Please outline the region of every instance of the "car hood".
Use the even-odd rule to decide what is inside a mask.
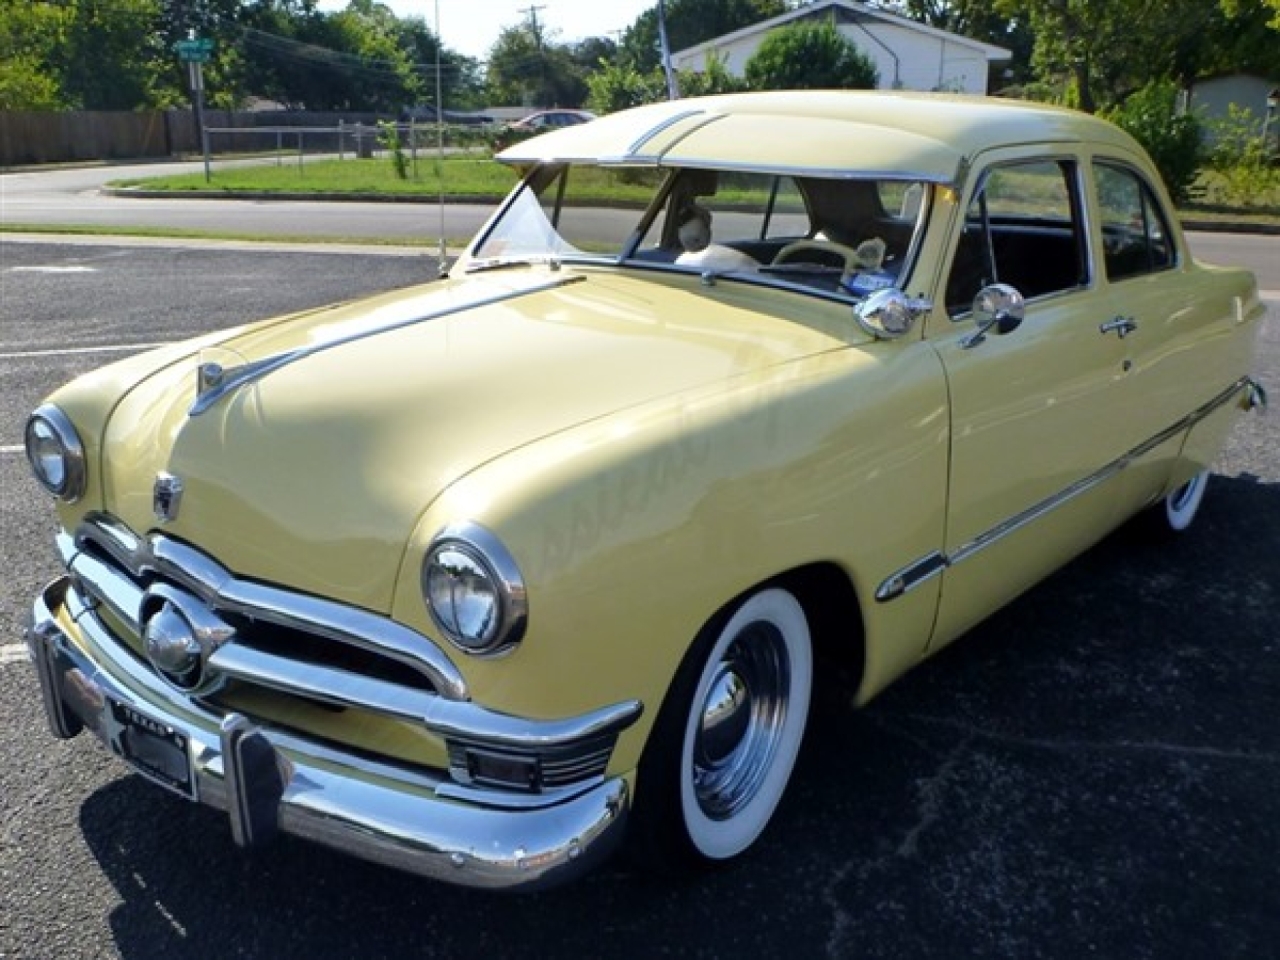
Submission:
[[[749,287],[708,298],[689,280],[684,288],[608,272],[580,273],[534,269],[446,281],[262,325],[170,365],[136,386],[116,407],[103,438],[104,507],[138,531],[158,527],[207,551],[239,575],[281,583],[371,609],[387,610],[408,537],[422,512],[448,485],[488,461],[548,435],[638,405],[751,374],[846,343],[819,329],[760,312]],[[159,473],[173,474],[184,484],[176,517],[160,524],[153,511],[153,486]],[[235,387],[205,396],[199,413],[197,368],[217,361]]]

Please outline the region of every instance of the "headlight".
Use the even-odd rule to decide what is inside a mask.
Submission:
[[[452,643],[470,654],[496,654],[507,650],[521,640],[527,620],[527,599],[523,580],[512,556],[490,531],[474,523],[449,525],[437,535],[428,549],[422,572],[422,588],[428,608],[434,621]]]
[[[76,431],[68,417],[56,406],[46,404],[39,407],[28,419],[25,432],[25,444],[27,456],[35,476],[43,486],[58,498],[72,503],[84,495],[86,479],[84,450]]]

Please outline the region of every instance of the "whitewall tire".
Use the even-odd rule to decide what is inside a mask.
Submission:
[[[756,841],[774,814],[791,774],[803,738],[812,686],[812,653],[809,627],[801,604],[786,590],[771,587],[748,598],[720,629],[703,660],[692,696],[687,698],[680,748],[678,784],[680,817],[689,843],[698,855],[709,860],[726,860],[743,852]]]
[[[1167,495],[1163,502],[1163,512],[1165,521],[1171,531],[1180,532],[1190,527],[1198,512],[1208,484],[1210,472],[1206,470],[1197,474],[1190,480]]]

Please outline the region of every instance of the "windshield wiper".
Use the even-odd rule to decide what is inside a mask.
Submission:
[[[522,267],[545,266],[555,272],[561,268],[561,258],[557,255],[538,255],[526,257],[512,258],[497,257],[471,262],[463,272],[467,274]]]

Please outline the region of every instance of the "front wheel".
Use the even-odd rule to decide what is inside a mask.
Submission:
[[[808,622],[801,604],[789,591],[774,586],[751,595],[727,616],[705,629],[682,664],[656,722],[641,766],[637,792],[636,823],[646,859],[724,861],[741,854],[756,841],[774,814],[792,772],[804,734],[812,684],[812,649]]]

